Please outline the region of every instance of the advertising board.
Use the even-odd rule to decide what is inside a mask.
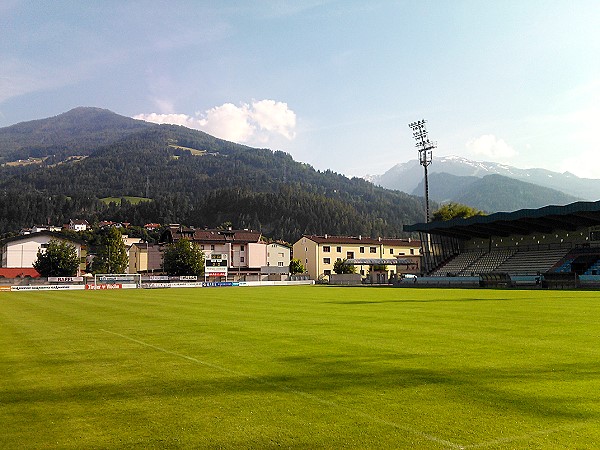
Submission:
[[[51,282],[83,282],[83,277],[48,277],[48,281]]]

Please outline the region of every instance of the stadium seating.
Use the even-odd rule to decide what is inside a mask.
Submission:
[[[600,274],[600,259],[595,262],[588,268],[584,274],[585,275],[596,275]]]
[[[485,252],[465,252],[457,255],[437,269],[430,276],[446,276],[449,274],[456,275],[464,271],[465,268],[473,263],[482,256]]]
[[[501,250],[493,250],[487,253],[470,265],[466,267],[463,271],[465,275],[485,273],[496,271],[502,263],[512,256],[516,252],[511,249],[503,249]]]
[[[497,271],[511,274],[526,275],[534,275],[538,273],[546,273],[563,258],[568,253],[568,249],[552,249],[548,250],[539,250],[517,251],[509,258],[497,267]]]
[[[482,252],[466,252],[458,255],[434,271],[430,276],[446,276],[450,274],[454,276],[467,276],[492,273],[490,272],[507,273],[513,275],[532,275],[541,274],[551,271],[561,273],[567,273],[571,271],[571,264],[574,259],[567,255],[568,249],[533,250],[496,249],[486,253]],[[587,274],[592,274],[594,270],[600,274],[600,257],[588,270]],[[554,267],[562,262],[562,264],[555,268]]]

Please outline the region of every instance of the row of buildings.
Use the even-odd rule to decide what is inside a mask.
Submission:
[[[196,243],[204,253],[206,274],[211,277],[239,280],[284,279],[288,277],[291,257],[299,259],[310,279],[327,279],[334,271],[334,264],[339,260],[351,259],[356,261],[357,271],[363,278],[373,270],[376,260],[385,264],[377,264],[377,269],[385,272],[385,279],[393,277],[400,273],[418,273],[420,269],[421,250],[419,241],[408,239],[391,239],[383,238],[304,235],[292,247],[278,242],[266,243],[260,232],[251,230],[215,229],[201,229],[172,225],[163,230],[159,244],[150,243],[123,235],[129,258],[128,273],[159,274],[162,270],[162,258],[164,246],[185,238]],[[85,272],[89,258],[85,242],[67,238],[55,231],[47,230],[31,230],[27,233],[0,241],[0,276],[4,273],[16,274],[20,268],[24,275],[29,274],[39,250],[43,250],[52,239],[65,240],[74,245],[81,262],[79,275]]]

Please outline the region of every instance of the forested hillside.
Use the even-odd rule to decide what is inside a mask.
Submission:
[[[575,197],[556,190],[496,174],[487,175],[481,178],[473,176],[456,176],[441,172],[431,174],[429,186],[430,198],[439,202],[459,202],[490,213],[502,211],[508,212],[526,208],[539,208],[550,205],[564,205],[582,200]],[[413,194],[424,191],[422,183],[417,186]]]
[[[0,153],[7,162],[13,161],[16,147],[22,160],[60,146],[62,154],[28,164],[4,164],[0,169],[0,232],[6,232],[37,223],[61,224],[71,218],[85,218],[91,221],[104,219],[126,221],[139,225],[148,222],[171,223],[211,227],[230,221],[234,227],[260,229],[266,236],[293,241],[305,233],[383,236],[401,236],[403,224],[421,221],[424,214],[422,200],[404,193],[384,189],[358,178],[350,179],[330,171],[320,172],[305,164],[297,162],[284,152],[252,148],[221,140],[199,131],[171,125],[132,124],[132,120],[100,109],[102,116],[113,128],[98,118],[98,109],[91,109],[102,132],[95,130],[85,108],[75,110],[85,127],[71,117],[69,126],[56,131],[50,147],[34,143],[29,136],[25,145],[14,140],[14,127],[29,129],[33,135],[44,136],[39,128],[49,127],[44,121],[10,127],[0,130]],[[120,206],[99,202],[102,197],[144,197],[151,200],[134,205],[124,200]],[[70,130],[79,130],[78,135],[85,146],[74,145]],[[5,134],[8,129],[12,135],[12,147]],[[93,148],[95,139],[102,143]]]

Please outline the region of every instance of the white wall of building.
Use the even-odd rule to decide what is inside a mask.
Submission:
[[[33,263],[37,260],[37,255],[39,248],[43,251],[50,241],[57,238],[49,235],[39,235],[31,234],[23,237],[23,239],[9,242],[3,247],[3,256],[2,267],[11,268],[29,268],[33,267]],[[78,257],[81,258],[81,245],[72,242],[68,242],[75,246]]]

